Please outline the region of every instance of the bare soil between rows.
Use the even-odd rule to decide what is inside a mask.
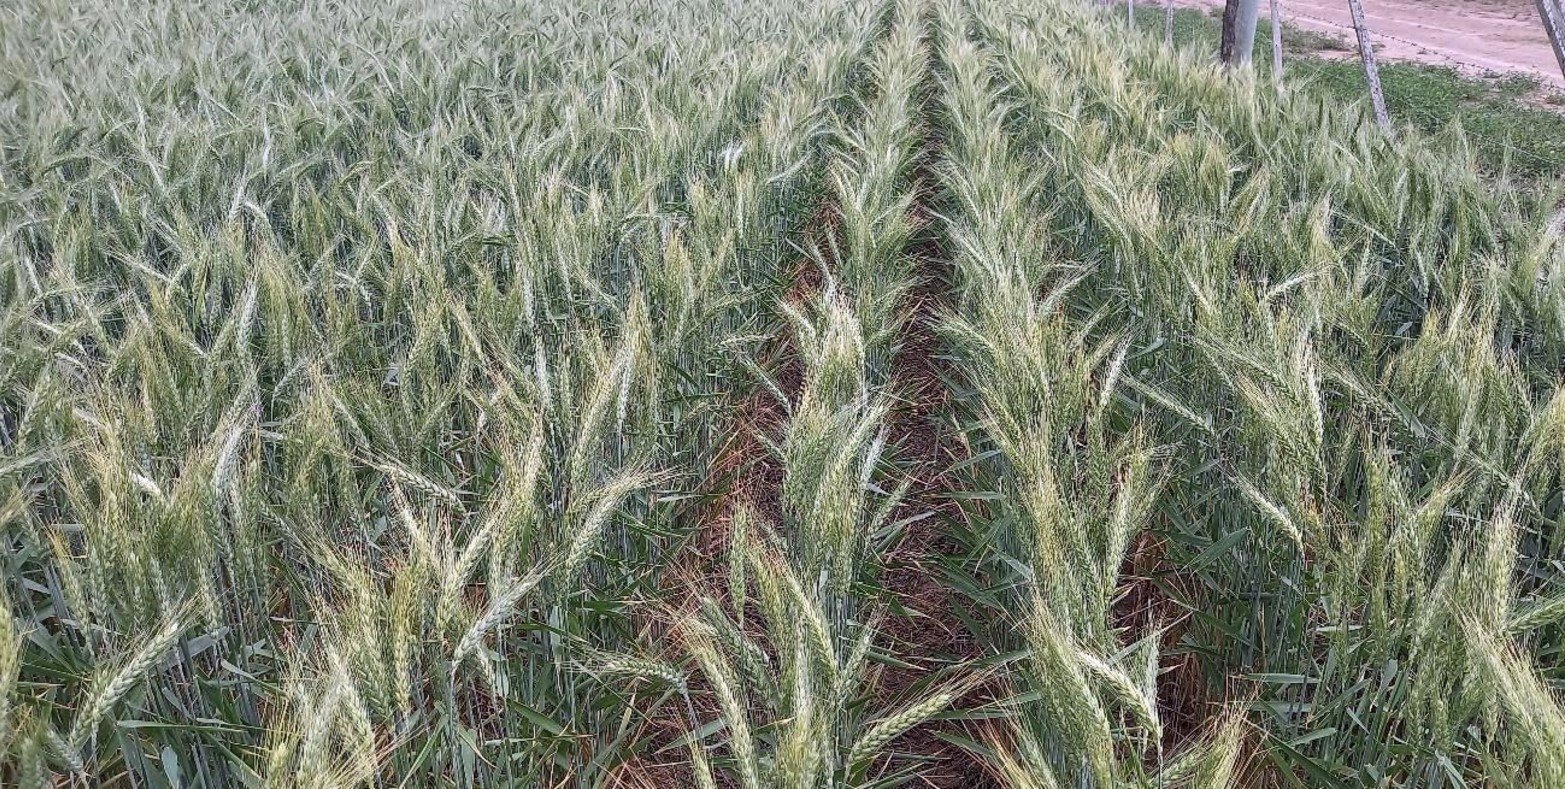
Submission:
[[[910,313],[894,363],[894,380],[905,405],[893,413],[890,426],[891,440],[913,483],[909,496],[895,515],[911,521],[888,563],[883,583],[907,613],[886,622],[894,653],[918,668],[886,670],[876,688],[887,701],[908,698],[910,690],[940,671],[981,657],[982,650],[957,614],[953,588],[943,581],[942,563],[962,550],[949,535],[949,523],[963,515],[950,493],[958,487],[949,471],[965,452],[949,422],[951,394],[943,378],[950,378],[940,351],[938,324],[950,292],[950,259],[929,206],[937,181],[931,166],[944,144],[933,134],[926,143],[914,171],[914,219],[919,231],[906,259],[918,267],[918,286],[908,299]],[[948,722],[934,721],[919,725],[898,739],[896,750],[914,755],[919,784],[935,788],[998,786],[976,756],[942,739],[942,732],[967,734]]]

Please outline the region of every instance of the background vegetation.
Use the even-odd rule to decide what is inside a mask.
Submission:
[[[1399,62],[1382,62],[1381,75],[1389,112],[1397,119],[1434,134],[1457,122],[1470,134],[1485,169],[1553,179],[1565,166],[1565,96],[1528,75],[1491,73],[1478,76],[1466,75],[1449,66]],[[1353,41],[1285,25],[1283,39],[1285,70],[1291,81],[1345,102],[1366,100],[1365,80]],[[1175,11],[1174,36],[1176,44],[1198,51],[1216,51],[1222,18],[1193,9],[1179,9]],[[1136,10],[1136,26],[1150,35],[1161,36],[1164,23],[1162,8],[1142,3]],[[1270,74],[1272,60],[1270,36],[1263,31],[1256,39],[1254,59],[1258,73]]]

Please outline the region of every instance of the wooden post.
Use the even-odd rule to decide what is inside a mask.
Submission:
[[[1174,11],[1175,11],[1174,0],[1165,0],[1164,9],[1164,41],[1166,46],[1172,47],[1173,43]]]
[[[1126,0],[1127,16],[1127,25],[1134,28],[1135,24],[1134,13],[1134,0]]]
[[[1282,23],[1279,0],[1270,0],[1272,57],[1272,74],[1274,86],[1280,90],[1283,76]]]
[[[1235,46],[1238,62],[1242,65],[1249,66],[1252,62],[1254,45],[1258,22],[1260,0],[1241,0],[1239,8],[1239,14],[1236,21],[1236,33]]]
[[[1241,0],[1225,0],[1223,17],[1220,30],[1219,59],[1225,66],[1232,66],[1238,6]]]
[[[1347,0],[1355,29],[1362,62],[1365,71],[1376,121],[1384,131],[1391,132],[1391,127],[1372,43],[1369,34],[1361,0]]]
[[[1563,76],[1565,76],[1565,9],[1560,6],[1557,0],[1536,0],[1541,18]]]
[[[1220,44],[1220,59],[1226,66],[1247,65],[1251,63],[1256,26],[1258,21],[1259,0],[1226,0],[1225,5]]]

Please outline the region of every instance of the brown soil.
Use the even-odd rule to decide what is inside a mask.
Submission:
[[[1487,76],[1497,73],[1523,72],[1557,88],[1565,88],[1565,77],[1554,55],[1533,0],[1364,0],[1365,15],[1379,54],[1383,58],[1450,66],[1471,76]],[[1342,0],[1279,0],[1284,21],[1299,28],[1334,35],[1352,44],[1354,33],[1347,3]],[[1177,5],[1204,8],[1223,8],[1223,0],[1175,0]],[[1269,5],[1262,3],[1263,29]]]
[[[881,667],[875,678],[873,710],[889,710],[918,699],[921,684],[943,670],[978,657],[982,651],[955,612],[954,593],[944,581],[939,562],[960,550],[947,534],[947,525],[963,514],[949,494],[956,484],[947,471],[963,453],[961,441],[942,419],[951,412],[936,328],[949,286],[949,256],[930,229],[929,198],[937,181],[928,165],[937,158],[939,141],[930,141],[914,168],[914,221],[919,230],[906,256],[918,269],[919,285],[905,302],[908,316],[893,363],[891,388],[899,403],[888,420],[888,439],[912,486],[892,518],[911,521],[888,559],[881,582],[906,613],[886,618],[882,647],[915,668]],[[727,491],[700,518],[705,525],[665,578],[665,586],[680,589],[685,599],[726,596],[723,556],[728,540],[729,520],[736,508],[748,504],[771,523],[781,523],[782,464],[762,445],[761,436],[777,440],[786,424],[785,408],[771,391],[760,388],[735,408],[733,425],[704,490]],[[907,756],[881,759],[870,775],[909,770],[912,786],[982,789],[999,785],[974,755],[941,739],[942,732],[970,734],[947,722],[930,722],[912,729],[893,742],[889,750]],[[762,352],[762,365],[790,401],[798,398],[803,372],[789,338],[782,333]],[[630,772],[643,785],[684,785],[690,774],[682,752],[669,752],[661,764],[639,761]],[[786,300],[797,305],[819,291],[821,272],[807,257],[797,264]],[[808,241],[818,246],[835,231],[838,217],[829,203],[808,224]],[[684,731],[683,711],[667,707],[653,740],[670,740]]]
[[[735,406],[709,475],[696,489],[719,494],[711,503],[695,509],[694,518],[700,524],[689,544],[672,559],[669,569],[661,578],[659,600],[684,601],[687,605],[706,597],[723,600],[728,597],[725,555],[729,546],[731,517],[742,507],[749,506],[773,525],[781,522],[780,494],[783,478],[782,463],[762,443],[763,436],[776,440],[786,424],[785,407],[771,390],[759,385]],[[691,696],[699,721],[689,721],[687,710],[678,703],[663,707],[644,724],[644,739],[651,743],[646,755],[622,765],[610,778],[613,788],[669,787],[694,785],[688,756],[682,748],[654,754],[684,735],[694,726],[722,715],[713,698],[705,690],[704,677],[691,675]],[[790,401],[795,400],[802,385],[803,370],[786,332],[779,332],[761,349],[759,362]],[[677,654],[673,622],[683,612],[656,608],[639,612],[640,643],[662,644]],[[820,289],[820,270],[814,262],[805,257],[794,264],[785,300],[798,305]],[[818,243],[835,230],[835,212],[824,204],[806,224],[810,241]],[[720,787],[730,785],[726,775],[716,775]]]
[[[942,581],[941,560],[960,551],[945,531],[949,523],[963,515],[949,493],[957,488],[948,470],[960,459],[963,446],[943,419],[949,412],[950,393],[940,376],[947,372],[940,357],[936,325],[948,287],[949,258],[934,236],[924,232],[908,257],[919,264],[921,282],[908,300],[911,313],[894,361],[894,375],[904,406],[892,414],[890,436],[913,484],[909,495],[894,516],[899,519],[920,518],[910,524],[890,558],[882,581],[908,614],[888,619],[885,628],[895,655],[918,668],[910,669],[887,668],[878,680],[877,691],[885,703],[906,702],[912,688],[936,672],[981,656],[981,649],[956,615],[952,589]],[[971,754],[942,740],[940,733],[961,731],[946,723],[934,722],[911,729],[894,744],[894,750],[916,755],[916,784],[933,787],[984,787],[996,785],[986,769]],[[935,181],[922,167],[915,177],[922,191]],[[893,769],[902,766],[896,758],[886,764]],[[919,211],[928,201],[917,200],[914,208]]]
[[[1163,630],[1158,647],[1164,657],[1157,695],[1160,719],[1163,724],[1163,748],[1165,753],[1176,754],[1207,732],[1224,710],[1224,700],[1212,698],[1203,671],[1194,656],[1186,654],[1171,663],[1166,657],[1177,648],[1189,624],[1189,614],[1170,591],[1185,599],[1192,599],[1196,583],[1192,575],[1174,564],[1167,558],[1167,545],[1152,532],[1142,532],[1130,547],[1121,569],[1121,590],[1113,605],[1112,615],[1114,628],[1137,638],[1158,628]]]

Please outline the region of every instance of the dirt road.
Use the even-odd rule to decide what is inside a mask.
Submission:
[[[1499,72],[1526,72],[1560,88],[1565,82],[1540,21],[1534,0],[1363,0],[1368,22],[1382,57],[1450,65],[1468,73]],[[1351,42],[1354,34],[1346,0],[1280,0],[1284,18],[1296,27],[1337,35]],[[1223,6],[1222,0],[1175,0],[1178,5],[1208,8]],[[1267,2],[1262,3],[1264,28]]]

